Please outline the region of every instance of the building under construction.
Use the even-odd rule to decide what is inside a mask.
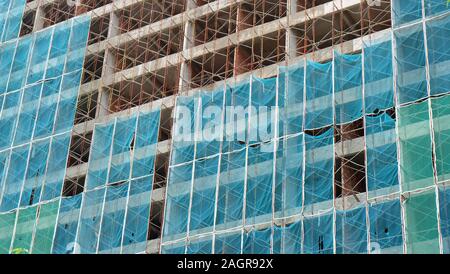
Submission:
[[[0,253],[221,253],[450,253],[450,119],[450,4],[446,0],[135,0],[0,0]],[[227,109],[244,109],[243,116]],[[213,131],[215,138],[204,138]]]

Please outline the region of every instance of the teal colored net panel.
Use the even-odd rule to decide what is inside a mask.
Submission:
[[[212,236],[206,236],[208,237],[203,237],[195,240],[191,240],[191,241],[187,243],[186,254],[212,254]]]
[[[323,214],[325,215],[306,217],[304,218],[303,223],[304,238],[303,241],[303,253],[308,254],[333,254],[333,214]]]
[[[422,254],[439,253],[439,238],[437,216],[436,196],[434,190],[412,195],[405,201],[405,225],[406,235],[407,253]]]
[[[13,0],[9,1],[0,1],[0,42],[2,42],[17,38],[20,32],[20,28],[22,21],[23,14],[26,4],[26,0]]]
[[[0,190],[4,189],[3,188],[3,178],[5,178],[5,174],[8,166],[9,160],[9,156],[10,152],[9,150],[5,150],[7,151],[0,152]],[[1,193],[0,191],[0,203],[1,201],[2,191]]]
[[[167,191],[166,210],[164,215],[164,227],[163,236],[164,240],[170,240],[184,238],[187,232],[190,203],[192,181],[193,163],[170,167]]]
[[[275,137],[275,115],[276,113],[275,108],[277,104],[276,100],[277,88],[277,78],[272,78],[264,79],[252,77],[251,94],[250,127],[249,143],[252,144],[269,141]]]
[[[231,153],[222,155],[221,161],[219,183],[219,189],[217,205],[216,229],[221,230],[227,228],[240,226],[242,224],[243,212],[244,191],[245,177],[245,161],[246,150],[241,150]]]
[[[450,179],[450,160],[448,156],[450,152],[450,129],[448,120],[450,116],[450,96],[443,96],[445,97],[435,98],[431,99],[432,112],[433,116],[434,144],[435,142],[436,168],[438,181],[446,181]]]
[[[436,15],[438,14],[442,14],[450,11],[450,4],[447,0],[441,1],[443,0],[424,0],[425,11],[425,15],[428,16]]]
[[[161,246],[161,254],[185,254],[186,249],[186,245],[184,241],[182,242],[178,242],[169,244],[165,244]]]
[[[304,193],[304,204],[307,205],[326,202],[325,207],[331,206],[330,202],[333,198],[334,159],[334,129],[331,128],[321,134],[316,136],[305,134],[305,170]]]
[[[36,222],[38,205],[36,205],[31,207],[20,209],[17,218],[14,236],[12,248],[11,252],[17,249],[21,249],[27,251],[28,254],[31,249],[32,240],[33,234],[33,230]]]
[[[432,152],[430,130],[430,125],[428,107],[428,100],[423,102],[414,104],[404,107],[398,108],[398,131],[400,143],[400,160],[401,182],[404,191],[408,191],[432,185],[434,181],[433,179]]]
[[[248,141],[248,134],[249,128],[248,121],[249,119],[248,114],[248,110],[250,106],[250,82],[243,82],[227,88],[225,92],[225,107],[228,109],[232,109],[232,111],[226,111],[224,123],[224,139],[222,145],[222,153],[243,149]]]
[[[41,88],[41,83],[30,87],[28,87],[23,90],[22,101],[21,107],[16,126],[15,130],[16,132],[14,137],[13,144],[15,146],[23,144],[29,142],[32,136],[35,119],[37,112],[38,105],[39,95]]]
[[[3,73],[0,76],[0,94],[2,94],[6,92],[7,84],[8,84],[9,74],[14,57],[15,50],[17,41],[12,41],[14,42],[7,42],[0,46],[0,69]]]
[[[197,121],[198,125],[196,128],[196,159],[201,159],[210,156],[218,154],[220,150],[221,132],[223,128],[222,116],[223,116],[224,93],[223,88],[209,92],[202,92],[199,94],[201,107],[201,111]]]
[[[275,199],[275,217],[286,217],[301,213],[303,186],[302,188],[303,175],[304,134],[294,136],[285,138],[279,140],[276,158]]]
[[[67,159],[68,159],[69,149],[71,136],[70,132],[52,137],[50,150],[48,158],[47,168],[45,180],[41,197],[41,202],[50,200],[60,196],[61,194],[65,176]]]
[[[430,79],[430,91],[431,95],[445,93],[450,91],[450,47],[448,46],[450,42],[450,16],[448,16],[427,21],[426,26],[427,36],[428,56]],[[450,3],[447,3],[447,5],[450,11]]]
[[[135,140],[132,171],[132,178],[136,178],[149,175],[154,173],[154,167],[157,143],[158,141],[158,131],[160,123],[160,111],[155,111],[148,113],[140,113],[138,119]]]
[[[397,87],[398,103],[401,104],[415,101],[419,99],[424,98],[428,95],[427,90],[426,71],[425,67],[426,63],[424,40],[424,35],[422,25],[418,24],[413,26],[401,29],[394,32],[396,43],[396,50],[397,80]]]
[[[382,202],[374,204],[369,204],[370,235],[370,249],[371,253],[384,253],[393,254],[391,253],[399,254],[403,253],[403,247],[402,226],[400,200],[394,200],[392,201]]]
[[[129,182],[121,184],[108,186],[106,189],[106,194],[103,209],[103,214],[101,224],[101,231],[100,229],[98,252],[101,253],[113,253],[117,254],[120,253],[124,225],[128,191],[129,187]]]
[[[367,163],[366,172],[368,193],[369,197],[375,197],[399,191],[398,168],[397,151],[395,127],[396,122],[388,113],[384,112],[382,114],[375,116],[366,116],[366,155]]]
[[[88,169],[86,181],[87,184],[86,189],[91,190],[97,187],[102,186],[107,182],[108,170],[108,165],[105,163],[109,163],[110,156],[111,152],[112,142],[114,131],[114,123],[103,125],[96,125],[94,131],[93,142],[92,142]]]
[[[199,100],[195,97],[183,97],[179,96],[176,100],[175,112],[173,129],[174,131],[173,136],[171,158],[171,165],[175,165],[192,161],[194,160],[195,144],[194,134],[195,134],[196,119],[198,119],[197,115],[199,108]]]
[[[12,212],[0,214],[0,254],[9,254],[9,252],[12,240],[16,218],[17,213],[16,211],[12,211]]]
[[[241,254],[242,235],[241,231],[236,231],[238,232],[233,232],[221,234],[216,234],[215,241],[214,254]]]
[[[148,228],[150,216],[151,202],[153,176],[148,176],[135,180],[131,181],[130,185],[125,225],[124,226],[124,232],[122,248],[122,253],[129,254],[142,252],[146,250]]]
[[[280,67],[280,71],[278,77],[278,99],[279,115],[278,119],[279,127],[279,132],[278,136],[284,136],[302,132],[303,128],[304,96],[304,88],[305,70],[303,66],[294,65],[289,67]]]
[[[5,212],[17,208],[19,204],[20,195],[26,172],[26,165],[23,164],[27,162],[29,151],[29,145],[24,146],[16,148],[11,151],[8,170],[4,183],[2,198],[0,206],[0,212]]]
[[[367,236],[366,213],[366,207],[360,207],[355,209],[340,211],[336,211],[336,254],[342,254],[367,253]]]
[[[41,194],[42,187],[45,177],[45,173],[47,164],[47,160],[50,147],[50,140],[46,138],[46,140],[38,142],[33,143],[30,153],[30,156],[28,164],[27,173],[22,193],[21,199],[20,206],[26,206],[35,204],[39,202],[39,198]]]
[[[218,173],[218,165],[219,157],[218,156],[195,161],[195,166],[192,199],[192,204],[190,214],[190,235],[212,231],[214,223],[214,215],[216,200],[216,189]]]
[[[106,188],[101,188],[99,189],[85,192],[84,194],[79,225],[77,235],[77,243],[79,247],[78,252],[84,254],[91,254],[97,252],[98,238],[101,223],[103,204],[105,196]]]
[[[330,62],[322,64],[320,63],[308,62],[306,70],[306,106],[305,129],[315,129],[325,127],[333,124],[333,90],[332,67],[332,63]]]
[[[252,229],[251,231],[245,231],[243,237],[243,254],[271,254],[271,246],[272,230],[270,227],[265,229],[261,230]]]
[[[335,52],[334,59],[334,86],[335,92],[334,96],[336,123],[339,124],[349,123],[362,117],[363,110],[362,81],[362,54],[357,54],[353,55],[341,54]]]
[[[365,87],[364,95],[365,113],[367,114],[376,113],[394,106],[393,76],[392,59],[392,41],[382,42],[383,43],[373,44],[369,43],[364,45],[364,79]]]
[[[77,230],[80,211],[82,196],[83,195],[79,194],[71,197],[65,197],[61,199],[61,203],[58,215],[56,230],[53,244],[52,253],[55,254],[71,254],[74,250]]]
[[[87,177],[87,189],[90,190],[107,184],[122,182],[134,178],[139,178],[153,174],[158,136],[158,132],[160,116],[160,110],[152,112],[141,112],[137,115],[123,118],[118,118],[112,122],[105,124],[100,124],[95,127]]]
[[[283,227],[274,226],[273,243],[273,254],[300,254],[302,249],[302,221],[298,221],[287,225]]]
[[[413,22],[422,19],[422,0],[413,0],[415,1],[407,0],[392,0],[392,15],[394,26],[398,26],[407,23]]]
[[[264,222],[272,219],[272,190],[273,186],[274,152],[273,154],[274,144],[271,142],[267,143],[263,143],[254,145],[248,147],[247,174],[246,205],[245,212],[246,224],[254,224]]]
[[[450,254],[450,190],[447,185],[439,187],[439,206],[440,224],[440,228],[442,236],[443,244],[443,254]]]
[[[128,117],[126,118],[120,118],[116,120],[113,139],[112,142],[112,147],[109,173],[108,178],[108,183],[113,183],[122,181],[126,180],[130,177],[131,161],[131,146],[133,139],[134,141],[136,126],[137,117]]]
[[[59,209],[60,203],[59,199],[52,202],[41,204],[39,210],[39,214],[34,234],[32,250],[32,254],[50,254],[51,252],[55,230],[56,228],[57,216]]]

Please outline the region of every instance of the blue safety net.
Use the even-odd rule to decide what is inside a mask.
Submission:
[[[195,140],[194,135],[196,131],[195,127],[196,125],[195,121],[198,119],[199,101],[198,97],[179,96],[176,100],[176,104],[174,112],[175,113],[174,120],[171,159],[171,165],[186,163],[194,160],[195,144]]]
[[[298,221],[293,223],[286,225],[282,227],[274,226],[273,239],[273,254],[300,254],[302,250],[302,221]]]
[[[247,187],[245,195],[246,202],[245,215],[247,224],[253,224],[263,222],[272,218],[272,206],[273,170],[274,166],[273,164],[274,152],[273,154],[274,144],[271,142],[267,143],[263,143],[254,145],[248,147],[247,174]]]
[[[124,225],[124,234],[122,244],[122,253],[128,254],[129,253],[138,253],[146,250],[150,216],[151,204],[151,199],[153,184],[153,176],[149,176],[134,180],[133,179],[130,183],[127,206],[126,219]]]
[[[428,95],[427,90],[426,71],[425,67],[426,61],[425,55],[424,36],[422,24],[415,25],[394,31],[396,47],[397,83],[397,91],[398,103],[401,104],[415,101],[419,99],[424,98]]]
[[[58,215],[56,230],[53,245],[52,254],[70,254],[74,251],[79,217],[82,197],[83,195],[79,194],[74,196],[69,197],[65,197],[61,199],[61,203]]]
[[[167,187],[166,208],[164,216],[164,225],[163,236],[166,240],[177,239],[185,237],[187,231],[189,212],[192,181],[193,164],[191,163],[172,167],[169,168],[168,186]]]
[[[332,254],[333,252],[333,215],[331,214],[325,214],[317,216],[305,217],[303,221],[303,229],[304,233],[303,246],[303,253],[308,254]]]
[[[394,106],[393,76],[392,57],[392,43],[390,40],[382,43],[369,43],[364,45],[364,95],[365,113],[367,114],[376,113]]]
[[[249,125],[248,124],[249,116],[248,111],[250,106],[250,89],[251,85],[250,82],[243,82],[226,88],[225,95],[225,104],[226,110],[230,110],[225,112],[224,127],[224,137],[222,145],[222,153],[231,152],[237,150],[243,149],[248,142]]]
[[[303,186],[303,174],[304,134],[294,136],[288,137],[279,140],[276,158],[275,201],[275,217],[286,217],[301,213]]]
[[[334,162],[334,129],[331,128],[316,136],[305,134],[305,168],[304,191],[304,204],[309,205],[318,203],[328,201],[333,199]]]
[[[261,230],[252,229],[251,231],[244,231],[243,240],[243,254],[271,254],[271,240],[272,230],[270,227],[265,229]]]
[[[134,148],[133,159],[132,174],[132,178],[136,178],[149,175],[154,173],[154,169],[156,150],[158,139],[158,130],[160,123],[160,111],[154,111],[149,113],[143,112],[139,113],[136,132]]]
[[[9,1],[0,1],[0,42],[2,42],[14,39],[18,37],[20,32],[20,26],[21,28],[23,14],[27,0],[11,0]]]
[[[240,231],[236,232],[233,232],[221,234],[217,234],[215,238],[215,241],[214,254],[241,254],[242,232]]]
[[[415,1],[407,0],[392,0],[392,17],[394,26],[398,26],[407,23],[413,22],[422,19],[422,0],[413,0]]]
[[[396,253],[400,254],[403,253],[402,223],[400,201],[398,200],[394,200],[392,201],[382,202],[373,204],[369,204],[370,235],[370,253]]]
[[[439,14],[442,14],[450,11],[450,4],[448,1],[434,0],[424,0],[425,14],[427,16],[431,16]]]
[[[366,153],[367,164],[366,171],[368,193],[369,197],[375,197],[398,191],[399,189],[398,170],[397,149],[395,127],[396,122],[388,113],[384,112],[376,116],[366,116],[366,135],[365,139],[367,148]]]
[[[367,253],[367,236],[366,213],[366,207],[359,207],[354,209],[348,210],[336,211],[336,219],[335,223],[336,227],[336,253],[339,254],[364,253]]]
[[[363,109],[362,82],[362,55],[360,54],[351,55],[345,54],[334,53],[334,97],[336,124],[342,124],[351,122],[362,117]]]
[[[306,106],[305,129],[313,129],[322,128],[330,125],[334,123],[333,114],[333,95],[332,62],[322,64],[308,61],[306,69]]]
[[[447,185],[439,187],[439,204],[440,226],[440,231],[442,236],[443,244],[443,254],[450,254],[450,190]]]
[[[98,244],[98,237],[100,229],[102,212],[106,190],[106,188],[100,188],[95,190],[84,192],[84,194],[80,216],[80,219],[77,234],[77,238],[76,243],[78,244],[80,253],[96,253]]]
[[[196,132],[195,136],[196,146],[195,148],[196,152],[195,158],[200,159],[220,153],[221,136],[223,125],[222,118],[223,120],[223,114],[224,94],[223,89],[219,89],[212,92],[200,92],[198,96],[200,101],[200,105],[201,111],[198,116],[196,122]]]
[[[218,195],[216,229],[222,229],[239,226],[242,224],[244,199],[245,167],[245,161],[246,150],[241,150],[227,154],[223,154],[221,160]]]
[[[104,202],[100,233],[98,251],[100,253],[120,253],[120,249],[122,241],[127,201],[127,197],[129,186],[129,182],[116,185],[111,185],[106,188],[106,194]]]
[[[279,115],[278,119],[279,129],[279,137],[299,133],[303,131],[304,95],[304,87],[305,71],[304,66],[294,65],[289,67],[280,67],[280,71],[278,77],[278,101]]]
[[[428,56],[430,79],[430,94],[433,95],[450,92],[450,47],[448,46],[450,42],[450,16],[445,16],[445,17],[434,19],[426,22]],[[447,3],[447,5],[450,11],[450,3]]]
[[[275,137],[275,118],[277,102],[276,103],[277,85],[277,78],[272,78],[264,79],[253,77],[251,87],[251,102],[250,119],[249,144],[254,144],[269,141]]]
[[[161,246],[161,254],[185,254],[186,249],[185,242],[175,242],[177,243],[166,244]]]
[[[208,237],[203,237],[198,239],[192,240],[187,244],[186,254],[212,254],[212,237],[210,236],[206,236]]]
[[[110,159],[108,179],[107,178],[108,183],[113,183],[120,182],[126,180],[130,177],[131,161],[131,145],[135,137],[136,129],[136,117],[128,117],[126,118],[120,118],[116,120],[112,142]],[[104,161],[102,165],[105,165]]]
[[[154,174],[154,167],[156,151],[156,147],[158,139],[158,128],[160,117],[160,110],[150,112],[139,112],[138,115],[134,115],[129,117],[117,118],[113,121],[106,124],[99,124],[95,126],[93,137],[93,141],[87,175],[87,189],[90,190],[109,184],[126,181],[132,178],[138,178]]]
[[[211,158],[196,160],[195,165],[192,199],[192,204],[190,214],[190,235],[194,235],[198,233],[202,233],[212,230],[214,223],[214,216],[216,200],[216,188],[218,177],[218,166],[219,156]]]

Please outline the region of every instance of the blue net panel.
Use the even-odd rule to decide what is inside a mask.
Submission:
[[[336,254],[362,253],[367,253],[367,238],[366,215],[366,211],[365,207],[360,207],[355,209],[336,212]]]
[[[403,253],[403,244],[401,212],[400,204],[399,200],[393,200],[369,205],[370,233],[370,252],[389,253]]]
[[[23,14],[26,4],[26,0],[13,0],[9,1],[0,1],[0,42],[2,42],[14,39],[18,37],[20,32],[20,28],[22,21]]]

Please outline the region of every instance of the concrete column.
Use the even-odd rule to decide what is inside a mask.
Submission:
[[[35,32],[44,28],[45,18],[44,20],[45,14],[43,7],[40,5],[39,5],[36,11],[35,20],[34,18],[33,32]]]

